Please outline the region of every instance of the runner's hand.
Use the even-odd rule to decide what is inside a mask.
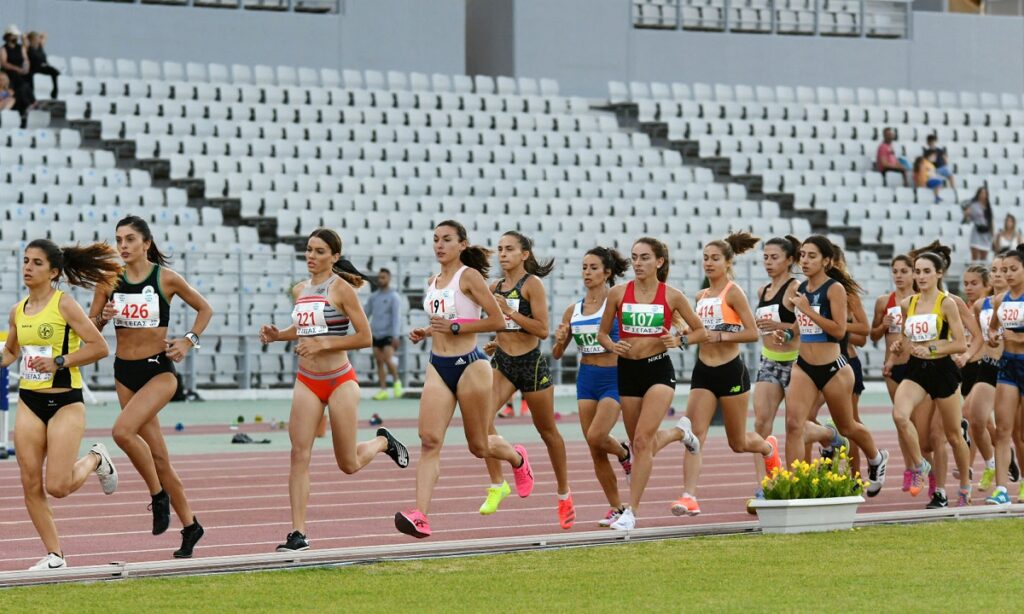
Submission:
[[[114,302],[111,300],[106,303],[103,308],[101,316],[103,320],[108,322],[116,316],[118,315],[118,310]]]
[[[560,323],[555,332],[555,339],[556,343],[561,344],[566,342],[568,338],[570,333],[570,329],[569,325],[563,322],[564,323]]]
[[[180,338],[178,339],[165,339],[165,355],[171,360],[175,362],[180,362],[184,359],[186,355],[193,347],[192,343],[188,339]]]
[[[261,343],[265,345],[279,340],[280,332],[276,326],[271,324],[269,325],[264,325],[260,328],[259,335]]]
[[[418,343],[424,339],[429,335],[429,329],[425,328],[413,328],[409,334],[409,338],[412,343]]]

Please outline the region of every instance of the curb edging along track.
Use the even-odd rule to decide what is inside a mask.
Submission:
[[[109,564],[48,571],[21,571],[0,573],[0,587],[8,587],[76,582],[95,582],[143,578],[184,576],[373,563],[377,562],[435,558],[602,545],[658,540],[761,533],[757,522],[735,522],[692,526],[647,528],[624,532],[589,532],[462,540],[446,542],[416,542],[408,544],[315,550],[293,553],[274,553],[203,558],[188,560],[133,563],[113,562]],[[957,520],[1003,518],[1024,518],[1024,503],[1000,506],[987,506],[858,514],[855,521],[857,527],[888,524],[899,524]]]

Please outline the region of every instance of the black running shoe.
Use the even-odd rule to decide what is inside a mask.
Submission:
[[[1012,445],[1010,448],[1010,463],[1008,468],[1010,481],[1015,483],[1019,481],[1021,476],[1021,472],[1016,459],[1016,453]]]
[[[382,427],[376,430],[376,435],[387,438],[388,445],[386,453],[396,464],[399,468],[407,468],[410,460],[408,451],[405,445],[392,435],[388,429]]]
[[[963,438],[969,448],[971,444],[971,439],[969,433],[969,424],[966,418],[962,418],[960,424]]]
[[[161,490],[159,494],[150,496],[152,500],[148,508],[153,514],[153,522],[152,535],[161,535],[168,529],[170,521],[170,502],[169,497],[165,491]]]
[[[181,530],[182,540],[181,548],[173,553],[174,558],[191,558],[192,556],[194,547],[203,536],[205,532],[203,528],[195,517],[193,517],[193,523]]]
[[[946,495],[942,492],[937,490],[933,495],[930,502],[926,505],[926,509],[939,509],[948,507],[948,501]]]
[[[293,531],[287,535],[286,542],[276,547],[276,552],[292,552],[309,550],[310,546],[309,543],[305,535],[298,531]]]

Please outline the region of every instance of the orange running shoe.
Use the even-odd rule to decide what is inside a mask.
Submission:
[[[778,439],[773,435],[766,438],[766,442],[771,446],[772,450],[770,455],[764,458],[765,469],[768,476],[771,476],[774,469],[777,468],[781,468],[782,465],[780,457]]]
[[[562,529],[567,530],[573,527],[576,517],[574,505],[571,492],[566,500],[558,499],[558,511],[559,523]]]
[[[529,412],[529,407],[525,399],[522,399],[520,405],[520,415],[523,416],[527,415]]]
[[[500,418],[511,418],[515,417],[515,413],[513,408],[510,404],[506,404],[506,406],[498,412],[497,416]]]
[[[697,500],[693,495],[685,494],[672,505],[671,510],[674,515],[679,516],[687,515],[690,516],[694,516],[699,515],[701,511]]]

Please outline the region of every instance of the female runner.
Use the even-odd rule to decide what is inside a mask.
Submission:
[[[525,448],[520,445],[511,446],[500,437],[488,437],[487,429],[492,415],[492,369],[488,366],[485,355],[477,346],[477,334],[504,330],[505,324],[501,310],[486,284],[490,252],[483,247],[470,245],[465,227],[457,221],[445,220],[435,228],[433,239],[435,255],[442,271],[428,280],[424,309],[430,317],[430,326],[411,330],[409,338],[415,344],[428,337],[432,339],[431,355],[420,403],[419,426],[421,457],[417,468],[416,507],[395,513],[395,526],[401,532],[420,539],[432,534],[427,517],[434,488],[440,473],[440,454],[446,430],[454,414],[456,403],[460,407],[469,450],[480,459],[492,455],[512,464],[518,496],[526,498],[532,491],[534,480]],[[486,312],[486,318],[481,319],[481,310]]]
[[[67,567],[47,495],[63,498],[78,490],[91,473],[96,473],[105,494],[114,494],[119,479],[105,446],[98,442],[81,458],[76,457],[86,427],[80,367],[97,362],[108,355],[109,349],[104,339],[76,301],[56,287],[62,277],[71,285],[81,287],[101,286],[112,283],[119,270],[114,250],[105,244],[60,248],[50,240],[40,239],[28,243],[23,257],[23,278],[29,294],[11,308],[9,319],[9,330],[0,365],[5,368],[20,358],[20,380],[14,439],[27,512],[48,554],[29,569],[35,572]]]
[[[755,432],[746,431],[750,384],[749,375],[740,355],[740,344],[758,341],[758,330],[745,293],[732,282],[732,264],[736,256],[754,247],[760,239],[745,232],[729,234],[726,239],[708,242],[703,251],[703,270],[710,286],[698,294],[696,312],[706,332],[706,338],[701,344],[700,353],[693,369],[687,407],[687,416],[703,450],[711,419],[719,404],[722,408],[727,438],[731,449],[736,453],[751,452],[761,454],[766,475],[781,465],[777,439],[771,435],[764,438]],[[670,508],[675,515],[698,515],[700,510],[696,495],[701,466],[701,455],[697,453],[684,461],[684,493]]]
[[[666,246],[655,238],[644,237],[634,241],[631,256],[635,279],[610,289],[598,334],[598,340],[602,347],[618,356],[617,379],[624,421],[632,446],[633,463],[630,485],[630,502],[617,520],[610,525],[615,530],[630,530],[635,528],[637,511],[651,473],[654,453],[658,447],[658,429],[666,414],[673,398],[676,381],[674,365],[668,353],[669,349],[706,340],[706,331],[682,292],[666,284],[669,270],[669,254]],[[699,442],[686,423],[682,440],[692,454],[699,454]],[[690,330],[689,335],[673,335],[671,329],[676,315],[681,317]],[[611,335],[616,316],[620,327],[620,340],[614,341]]]
[[[299,359],[288,426],[291,445],[289,484],[292,530],[276,551],[283,552],[308,550],[310,546],[306,533],[306,514],[310,488],[309,469],[313,442],[326,405],[330,419],[334,452],[338,467],[346,474],[356,473],[372,461],[377,454],[385,453],[402,469],[409,465],[407,448],[385,428],[377,429],[375,438],[357,444],[359,388],[357,377],[348,357],[348,351],[371,347],[372,339],[370,327],[355,289],[365,282],[353,267],[341,258],[342,242],[338,234],[330,229],[320,228],[313,231],[307,241],[305,256],[310,279],[299,283],[291,290],[296,303],[292,313],[292,325],[282,330],[271,324],[261,326],[259,333],[261,343],[268,344],[277,341],[296,341],[294,350]],[[347,335],[350,324],[355,328],[355,334]]]
[[[842,440],[840,434],[859,446],[868,458],[868,496],[876,496],[884,484],[888,452],[877,448],[869,431],[853,417],[852,400],[854,376],[847,359],[840,351],[839,342],[847,332],[848,292],[858,292],[860,288],[852,278],[834,266],[835,254],[832,243],[824,236],[814,235],[804,241],[800,250],[800,266],[806,280],[797,287],[790,286],[783,303],[796,312],[800,333],[800,349],[787,394],[787,462],[804,457],[806,441],[818,441],[832,451]],[[822,393],[837,428],[823,427],[807,420],[817,401],[818,391]],[[775,331],[775,335],[782,340],[788,340],[786,331]]]
[[[575,510],[568,483],[565,444],[558,430],[554,414],[554,391],[547,357],[540,352],[540,341],[549,335],[548,310],[546,292],[541,279],[553,270],[553,261],[542,265],[538,262],[530,239],[516,231],[508,231],[499,240],[498,257],[504,276],[490,288],[503,315],[505,326],[496,336],[496,340],[485,347],[485,352],[493,353],[492,365],[494,369],[492,392],[495,414],[505,407],[505,402],[518,390],[527,404],[535,427],[546,445],[557,482],[557,515],[562,529],[571,529],[575,520]],[[486,500],[479,509],[481,514],[488,515],[496,512],[500,503],[512,491],[503,476],[501,462],[495,456],[488,456],[486,463],[491,482]],[[499,439],[492,415],[488,427],[491,440]]]
[[[183,527],[181,548],[173,553],[174,558],[190,558],[196,544],[204,533],[187,500],[181,480],[170,462],[168,450],[160,426],[158,414],[174,396],[178,385],[173,363],[182,361],[189,351],[199,347],[199,339],[214,314],[211,306],[182,276],[166,267],[168,260],[155,243],[147,222],[136,216],[128,216],[118,222],[115,228],[116,245],[125,266],[112,287],[97,287],[89,314],[100,331],[111,320],[116,330],[117,346],[114,365],[115,387],[122,410],[113,427],[113,439],[127,455],[145,482],[151,497],[152,535],[160,535],[168,529],[172,502]],[[167,337],[171,302],[177,296],[198,313],[193,326],[182,338],[172,340]]]
[[[620,411],[620,400],[617,381],[617,357],[601,346],[597,337],[600,322],[606,308],[609,287],[614,285],[614,280],[626,272],[629,262],[614,249],[596,246],[587,252],[583,259],[583,282],[587,291],[583,299],[567,308],[556,331],[552,355],[557,360],[561,359],[570,341],[575,341],[579,352],[579,369],[577,373],[576,384],[580,423],[590,450],[596,476],[610,506],[609,512],[598,522],[599,526],[608,527],[617,520],[624,510],[620,497],[616,477],[607,456],[612,455],[619,461],[628,479],[631,471],[631,459],[628,444],[619,441],[610,434],[618,419]],[[619,337],[618,320],[614,318],[610,334],[611,339],[617,343]]]
[[[961,391],[965,396],[964,413],[970,425],[972,465],[975,453],[980,453],[985,465],[978,485],[978,491],[984,492],[990,490],[995,477],[995,460],[993,444],[994,434],[993,407],[1000,359],[1002,355],[1002,343],[998,341],[995,347],[989,345],[989,325],[993,314],[992,297],[1006,291],[1001,269],[1002,259],[998,254],[993,260],[990,268],[973,264],[965,271],[963,285],[965,294],[972,304],[972,310],[981,327],[983,337],[985,342],[980,353],[962,369],[963,381]]]

